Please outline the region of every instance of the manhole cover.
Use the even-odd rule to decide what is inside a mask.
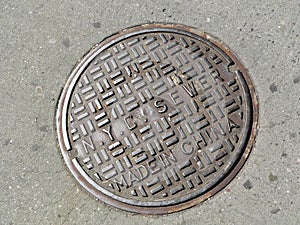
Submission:
[[[59,145],[66,164],[77,181],[89,192],[106,203],[128,211],[153,214],[169,213],[190,207],[208,198],[223,188],[234,177],[245,161],[251,149],[256,131],[258,105],[256,100],[253,86],[246,70],[229,49],[208,35],[182,25],[148,24],[125,30],[103,41],[89,52],[73,70],[63,90],[59,101],[56,118]]]

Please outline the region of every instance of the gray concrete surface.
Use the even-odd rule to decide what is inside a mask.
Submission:
[[[136,1],[132,0],[108,1],[49,1],[41,0],[13,1],[3,0],[0,4],[0,121],[0,144],[1,148],[0,171],[1,178],[0,189],[0,224],[179,224],[300,224],[300,180],[299,176],[300,160],[300,37],[300,4],[298,0],[284,1],[237,0],[233,1],[171,1]],[[80,190],[65,168],[59,154],[55,138],[54,117],[56,102],[63,84],[74,65],[92,45],[109,35],[126,27],[151,21],[177,22],[192,26],[212,34],[225,42],[240,58],[249,70],[258,93],[260,106],[259,131],[255,147],[247,163],[234,181],[224,190],[204,203],[185,211],[165,216],[149,216],[133,215],[107,206]]]

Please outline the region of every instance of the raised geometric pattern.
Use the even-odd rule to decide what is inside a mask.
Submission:
[[[93,180],[106,189],[117,195],[131,196],[132,199],[144,197],[146,201],[154,201],[158,195],[163,200],[169,200],[189,194],[198,189],[205,187],[209,181],[217,177],[231,161],[242,134],[245,110],[244,101],[245,97],[241,91],[240,81],[237,76],[240,71],[235,73],[229,72],[228,68],[233,62],[206,44],[183,35],[165,32],[138,36],[118,43],[100,53],[90,64],[79,79],[73,92],[68,113],[69,117],[69,136],[72,142],[71,151],[76,150],[77,154],[76,158]]]

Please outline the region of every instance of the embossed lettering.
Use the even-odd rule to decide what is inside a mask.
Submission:
[[[220,75],[220,74],[216,68],[215,70],[214,70],[211,72],[209,74],[211,78],[214,83],[214,84],[218,84],[218,79],[219,81],[219,82],[223,82],[224,80]]]
[[[138,182],[141,180],[137,177],[138,176],[134,174],[133,171],[129,171],[128,174],[128,185],[131,186],[132,186],[133,182]]]
[[[194,147],[190,141],[188,142],[183,142],[181,146],[183,152],[188,155],[193,153],[194,151]]]
[[[183,100],[180,99],[180,96],[179,96],[177,91],[176,90],[172,92],[169,94],[169,95],[173,102],[175,106],[179,105],[179,104],[183,103]]]
[[[82,140],[82,144],[84,148],[86,153],[89,153],[88,148],[86,147],[88,147],[93,150],[95,150],[95,146],[91,137],[89,137],[89,142],[85,141],[87,140]]]
[[[125,175],[121,175],[120,178],[120,180],[119,180],[115,178],[114,179],[113,181],[115,185],[119,192],[120,191],[121,191],[120,185],[121,187],[125,187],[128,188],[128,185],[124,176]]]
[[[193,81],[190,82],[189,81],[186,85],[182,85],[183,89],[192,97],[196,96],[197,94],[198,96],[198,93],[196,89]]]
[[[110,127],[109,125],[108,130],[104,129],[102,129],[103,132],[107,134],[111,141],[115,140],[114,139],[111,132],[111,125]]]
[[[217,140],[219,139],[219,135],[223,136],[227,135],[226,134],[220,123],[217,123],[217,126],[215,127],[212,126],[210,129],[212,133],[216,139]]]
[[[178,84],[182,84],[182,80],[180,76],[179,77],[177,73],[173,73],[175,74],[171,75],[171,79],[172,79],[174,83],[178,85]]]
[[[227,122],[229,133],[235,128],[239,128],[239,125],[238,125],[232,120],[228,118],[227,121]]]
[[[202,149],[201,144],[200,146],[201,143],[205,146],[203,147],[207,146],[207,143],[204,137],[201,133],[202,132],[199,132],[199,136],[196,138],[194,137],[195,140],[197,144],[198,148],[198,149]]]
[[[132,186],[133,186],[134,183],[137,183],[144,180],[145,179],[149,176],[149,172],[148,168],[142,165],[135,168],[134,168],[124,175],[122,175],[118,178],[120,179],[114,178],[113,182],[118,190],[120,191],[122,189],[119,187],[123,187],[128,188]]]
[[[133,121],[133,116],[132,115],[128,115],[128,116],[124,118],[124,120],[128,129],[131,130],[135,128],[136,126],[137,128],[137,124],[134,122]]]
[[[156,162],[156,161],[155,157],[153,160],[147,162],[147,164],[150,170],[151,174],[154,174],[160,171],[161,171],[161,170],[160,166],[159,168]]]
[[[157,100],[154,102],[154,106],[158,109],[160,109],[158,111],[159,113],[163,113],[167,111],[167,105],[163,103],[165,101],[163,100]]]
[[[142,180],[143,180],[148,177],[149,173],[148,169],[144,166],[142,164],[141,166],[137,167],[137,171],[141,179]]]
[[[164,167],[166,167],[170,165],[171,165],[170,161],[177,162],[177,160],[172,151],[170,150],[169,149],[170,155],[169,155],[165,153],[161,153],[163,154],[159,155],[159,157]]]
[[[203,76],[198,79],[200,83],[202,88],[203,88],[203,91],[205,91],[211,88],[211,86],[207,81],[205,78],[205,76]]]

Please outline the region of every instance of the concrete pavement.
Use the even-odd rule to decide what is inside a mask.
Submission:
[[[195,224],[300,224],[300,196],[299,192],[300,186],[299,170],[300,166],[300,97],[299,93],[300,83],[300,5],[299,1],[248,1],[244,0],[226,1],[132,1],[43,1],[5,1],[0,1],[0,64],[2,69],[0,74],[0,106],[0,143],[1,149],[0,172],[1,177],[0,190],[0,224],[176,224],[180,225]],[[67,171],[60,156],[56,140],[54,126],[54,118],[56,103],[61,89],[73,66],[91,47],[107,36],[124,28],[147,22],[176,22],[185,24],[214,35],[226,43],[239,57],[249,71],[257,91],[260,105],[259,130],[255,146],[249,159],[237,177],[222,191],[204,203],[191,209],[165,216],[149,216],[135,215],[112,208],[96,200],[81,189]]]

